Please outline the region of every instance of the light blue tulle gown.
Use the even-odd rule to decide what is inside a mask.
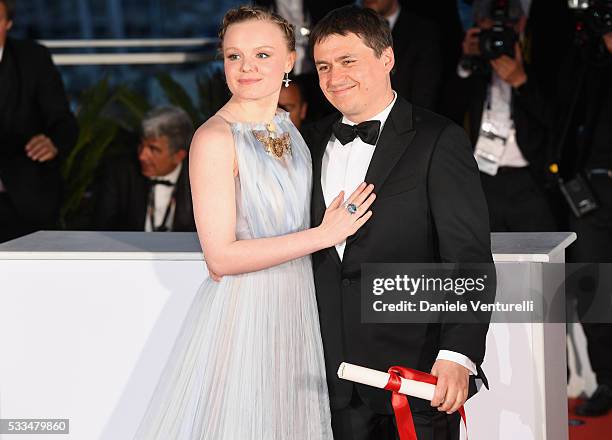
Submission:
[[[323,353],[310,257],[308,256],[265,270],[234,276],[225,276],[220,283],[205,279],[191,306],[169,360],[136,435],[136,439],[240,440],[332,439]],[[274,117],[278,133],[290,133],[292,152],[281,159],[269,155],[251,130],[265,130],[265,124],[231,123],[240,176],[236,177],[237,239],[247,239],[277,236],[309,228],[311,181],[311,158],[305,143],[286,113],[282,112]]]

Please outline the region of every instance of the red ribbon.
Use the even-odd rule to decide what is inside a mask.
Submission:
[[[415,429],[412,415],[407,396],[399,393],[401,385],[401,378],[403,378],[416,381],[436,385],[438,378],[430,374],[400,366],[393,366],[388,371],[390,377],[385,389],[392,391],[392,404],[394,411],[398,429],[400,440],[418,440]],[[467,425],[464,407],[458,409],[466,429],[466,440],[467,440]]]

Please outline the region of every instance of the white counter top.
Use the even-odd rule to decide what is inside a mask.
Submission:
[[[495,262],[515,262],[519,261],[532,262],[550,262],[550,256],[556,253],[563,251],[572,243],[576,240],[577,236],[575,232],[531,232],[527,233],[491,233],[492,251]]]
[[[113,260],[203,260],[199,242],[195,233],[169,232],[108,232],[86,231],[39,231],[34,233],[0,245],[0,259],[47,259],[51,260],[74,259]],[[577,238],[574,232],[549,232],[545,233],[492,233],[492,250],[496,262],[515,261],[548,262],[550,255],[568,246]]]
[[[74,259],[85,260],[89,259],[102,260],[202,260],[203,256],[199,242],[195,233],[185,232],[117,232],[95,231],[39,231],[0,245],[0,259],[46,259],[53,260]]]

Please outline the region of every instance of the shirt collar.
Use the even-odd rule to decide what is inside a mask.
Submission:
[[[0,62],[2,61],[3,57],[4,46],[0,46]]]
[[[384,109],[378,114],[368,120],[377,120],[381,122],[381,132],[388,117],[397,99],[397,93],[393,90],[394,97],[391,103]],[[350,125],[357,125],[348,119],[343,115],[342,123]]]
[[[394,27],[398,19],[399,15],[401,11],[401,6],[398,5],[396,12],[391,15],[387,17],[385,17],[389,24],[391,30],[393,30]]]
[[[176,166],[174,170],[167,174],[163,176],[156,176],[155,179],[162,180],[167,180],[174,184],[176,184],[177,181],[182,168],[182,162]]]

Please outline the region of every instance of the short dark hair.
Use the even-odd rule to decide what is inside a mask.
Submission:
[[[377,57],[380,57],[385,49],[393,46],[391,31],[389,24],[383,17],[371,9],[351,5],[335,9],[331,11],[320,20],[315,26],[310,35],[310,42],[311,50],[314,51],[314,46],[332,35],[338,35],[345,36],[351,33],[356,34],[363,42],[368,47],[374,50]]]
[[[7,17],[8,21],[12,21],[15,15],[16,5],[16,0],[0,0],[0,3],[4,4],[7,11]]]

